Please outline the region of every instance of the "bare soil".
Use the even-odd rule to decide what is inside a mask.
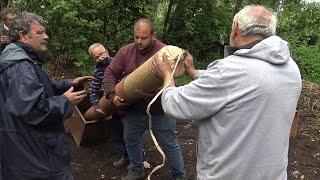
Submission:
[[[290,139],[289,159],[288,168],[288,180],[320,180],[320,93],[320,85],[304,81],[303,86],[303,91],[300,98],[298,106],[299,114],[298,121],[299,119],[297,136]],[[76,180],[112,179],[117,180],[127,173],[127,167],[115,168],[111,165],[118,157],[110,140],[101,144],[82,147],[77,147],[70,134],[70,148],[72,156],[71,169],[73,175]],[[182,150],[185,163],[186,179],[196,179],[196,150],[198,127],[195,122],[188,123],[180,121],[177,122],[177,133]],[[145,161],[151,164],[151,169],[145,169],[147,174],[157,165],[162,162],[161,156],[156,149],[147,130],[143,138],[144,145]],[[170,179],[169,170],[167,166],[154,173],[151,179],[157,180],[164,179]]]
[[[302,93],[300,97],[298,105],[299,115],[298,132],[296,137],[290,140],[289,158],[288,173],[288,179],[296,180],[320,180],[320,85],[315,84],[305,81],[303,84],[303,88]]]

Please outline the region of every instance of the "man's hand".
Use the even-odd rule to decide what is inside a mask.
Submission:
[[[72,81],[72,86],[78,86],[83,85],[83,83],[87,81],[92,79],[92,76],[84,76],[76,78]]]
[[[87,94],[85,90],[74,92],[74,88],[73,86],[62,95],[66,96],[71,104],[76,105],[80,103],[84,98],[85,96],[86,98]]]
[[[168,84],[168,83],[172,84],[173,83],[174,85],[174,81],[172,80],[171,79],[172,70],[169,62],[166,55],[164,53],[163,55],[163,60],[161,60],[156,56],[154,56],[152,63],[152,68],[153,72],[157,74],[159,76],[164,80],[164,84]]]
[[[193,79],[194,79],[196,71],[198,70],[195,69],[193,57],[191,56],[189,52],[188,52],[186,57],[185,58],[184,63],[186,74]]]
[[[95,109],[95,110],[98,114],[102,116],[106,115],[106,114],[102,109],[98,108],[99,109]]]
[[[2,44],[9,44],[10,43],[9,36],[1,36],[1,41],[0,39],[1,43]]]
[[[123,109],[129,106],[129,103],[125,102],[125,100],[118,96],[114,96],[114,99],[113,97],[112,102],[115,106],[116,107],[120,109]]]

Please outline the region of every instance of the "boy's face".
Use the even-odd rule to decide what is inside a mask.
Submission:
[[[99,62],[103,60],[109,56],[108,52],[104,47],[100,46],[96,46],[96,47],[92,49],[92,54],[91,52],[93,60],[98,63]]]

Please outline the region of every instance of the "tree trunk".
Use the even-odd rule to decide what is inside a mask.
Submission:
[[[8,0],[1,0],[0,3],[0,11],[4,10],[2,9],[5,8],[7,6],[8,2]]]
[[[8,8],[10,8],[12,4],[13,0],[8,0],[7,7]]]
[[[168,23],[170,18],[173,5],[173,0],[169,0],[168,8],[164,22],[162,37],[164,37],[167,32],[168,29],[167,25],[168,27]]]
[[[194,7],[192,11],[192,12],[191,16],[189,20],[191,21],[191,20],[195,14],[196,11],[199,3],[200,3],[200,0],[196,0]]]

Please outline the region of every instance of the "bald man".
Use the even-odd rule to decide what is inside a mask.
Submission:
[[[148,19],[141,18],[136,21],[134,27],[134,42],[123,47],[117,52],[115,59],[107,68],[104,77],[104,88],[106,97],[112,101],[115,106],[120,107],[127,107],[126,113],[122,119],[124,126],[124,137],[130,162],[128,174],[121,179],[128,180],[144,179],[145,176],[143,162],[143,149],[141,139],[143,134],[148,126],[148,119],[145,111],[148,103],[143,99],[128,106],[126,100],[115,95],[114,88],[117,82],[123,77],[131,73],[163,47],[166,46],[156,38],[153,23]],[[161,107],[160,99],[152,105],[150,112],[153,114],[153,132],[163,148],[167,158],[173,178],[174,179],[184,179],[184,167],[182,153],[175,133],[176,121],[175,119],[165,116]]]

